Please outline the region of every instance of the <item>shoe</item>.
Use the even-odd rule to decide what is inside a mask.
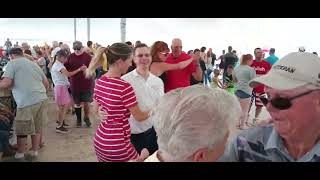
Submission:
[[[68,128],[72,127],[71,126],[65,123],[65,121],[63,121],[63,127]]]
[[[82,126],[82,123],[81,122],[77,122],[77,123],[76,127],[79,128],[83,127]]]
[[[30,154],[26,154],[25,156],[25,160],[29,162],[33,162],[37,161],[38,157],[39,156],[35,156]]]
[[[86,125],[89,129],[91,127],[91,123],[89,118],[84,118],[84,120],[86,124]]]
[[[71,126],[65,123],[65,122],[64,120],[62,125],[66,128],[70,128]],[[59,125],[59,121],[56,121],[57,125]]]
[[[63,125],[59,127],[56,127],[56,132],[59,133],[66,134],[70,132],[70,130],[66,129]]]
[[[14,157],[4,158],[3,157],[2,162],[27,162],[25,159],[25,157],[20,158],[16,158],[13,156]]]

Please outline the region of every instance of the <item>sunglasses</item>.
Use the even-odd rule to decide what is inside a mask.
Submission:
[[[292,100],[293,100],[298,98],[309,94],[317,90],[311,90],[295,96],[290,98],[277,97],[273,99],[268,99],[266,94],[262,95],[259,97],[261,101],[264,105],[265,106],[270,102],[272,106],[280,110],[284,110],[289,109],[292,105]]]
[[[169,52],[160,52],[160,54],[165,55],[163,56],[168,56]]]
[[[142,58],[143,56],[148,57],[151,55],[149,54],[138,54],[137,57]]]

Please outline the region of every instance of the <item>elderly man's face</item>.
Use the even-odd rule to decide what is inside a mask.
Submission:
[[[320,108],[319,104],[320,100],[319,90],[311,93],[297,98],[291,101],[292,104],[290,108],[284,110],[280,110],[276,108],[270,103],[267,104],[266,107],[271,116],[274,123],[275,128],[280,135],[285,139],[290,138],[294,138],[298,136],[302,136],[310,133],[319,132],[320,126]],[[305,88],[298,88],[290,90],[278,90],[267,87],[266,91],[269,100],[279,97],[288,98],[310,91]]]
[[[182,42],[178,40],[174,41],[173,42],[171,48],[172,49],[172,53],[174,57],[179,57],[181,55],[182,51]]]

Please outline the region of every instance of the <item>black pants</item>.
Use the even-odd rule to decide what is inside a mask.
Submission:
[[[151,128],[144,132],[139,134],[131,134],[131,141],[134,146],[139,154],[140,154],[143,148],[147,148],[151,156],[154,152],[158,150],[157,138],[156,133],[153,127]]]

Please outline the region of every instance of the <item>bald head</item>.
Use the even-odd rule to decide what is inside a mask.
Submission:
[[[182,40],[178,38],[176,38],[172,40],[172,44],[171,47],[172,53],[174,57],[179,57],[181,55],[182,51]]]

